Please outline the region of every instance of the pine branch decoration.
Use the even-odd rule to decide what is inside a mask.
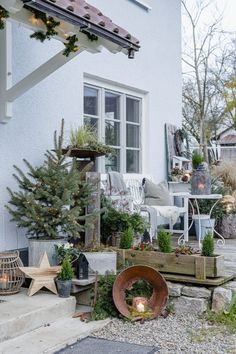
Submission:
[[[5,21],[8,17],[9,19],[9,14],[7,10],[5,10],[1,5],[0,8],[0,30],[4,29],[5,27]]]

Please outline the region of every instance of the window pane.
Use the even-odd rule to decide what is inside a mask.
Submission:
[[[108,119],[115,119],[119,120],[120,118],[120,97],[118,94],[114,94],[109,92],[105,92],[105,117]]]
[[[84,114],[94,115],[98,115],[98,90],[90,87],[85,86],[84,89]]]
[[[106,172],[113,171],[121,172],[120,171],[120,150],[116,149],[115,148],[114,153],[106,157],[105,162],[105,168]]]
[[[126,172],[129,173],[139,173],[139,151],[133,150],[127,150],[126,153]]]
[[[140,107],[140,101],[132,98],[127,97],[126,100],[126,121],[135,122],[135,123],[139,123],[140,119],[140,111],[139,113]]]
[[[84,124],[87,125],[96,130],[97,133],[98,131],[98,120],[97,118],[85,117],[84,118]]]
[[[139,130],[140,130],[139,126],[128,124],[126,126],[126,143],[127,147],[139,148]]]
[[[106,120],[105,125],[105,142],[107,145],[118,146],[120,145],[120,123],[114,121]]]

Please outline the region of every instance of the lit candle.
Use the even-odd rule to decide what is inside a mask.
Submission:
[[[3,274],[1,278],[0,276],[0,289],[4,290],[5,289],[7,288],[8,276],[7,274]]]
[[[140,304],[139,302],[136,306],[138,312],[145,312],[145,308],[144,304],[140,302]]]
[[[203,190],[205,187],[205,185],[201,183],[199,183],[198,188],[198,189]]]

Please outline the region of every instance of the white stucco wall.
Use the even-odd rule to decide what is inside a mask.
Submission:
[[[134,60],[130,60],[123,54],[112,54],[105,51],[95,55],[83,52],[63,67],[14,102],[13,109],[13,118],[6,124],[0,125],[0,196],[0,250],[22,247],[27,243],[23,231],[17,230],[14,224],[9,222],[9,217],[4,207],[8,199],[7,186],[15,189],[16,185],[12,176],[14,164],[24,169],[22,159],[25,158],[35,165],[42,163],[44,150],[52,148],[52,139],[54,130],[59,129],[61,117],[65,119],[67,130],[73,125],[81,123],[83,108],[83,82],[84,72],[147,92],[146,97],[147,108],[143,119],[145,123],[145,135],[143,150],[144,155],[143,172],[154,175],[157,181],[166,177],[165,158],[164,126],[165,122],[181,125],[181,17],[180,0],[157,0],[148,2],[152,7],[152,11],[146,11],[129,0],[112,1],[112,7],[110,0],[89,0],[91,4],[97,6],[103,13],[112,18],[114,22],[127,29],[141,41],[141,49]],[[13,77],[15,82],[62,48],[61,44],[53,40],[43,44],[29,38],[29,31],[15,24],[13,36]]]

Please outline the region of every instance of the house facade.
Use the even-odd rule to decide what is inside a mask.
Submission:
[[[141,48],[134,59],[129,59],[122,53],[113,54],[104,49],[99,53],[82,52],[14,101],[12,105],[12,117],[5,123],[0,125],[0,164],[1,168],[0,181],[0,251],[9,249],[22,248],[28,244],[23,230],[19,230],[14,223],[10,223],[10,217],[4,206],[9,199],[7,186],[14,190],[18,187],[12,175],[14,164],[24,170],[23,157],[34,165],[39,165],[43,162],[45,150],[53,148],[53,133],[60,128],[61,119],[65,118],[65,132],[67,138],[71,128],[90,122],[97,127],[100,139],[114,147],[116,154],[111,159],[99,158],[98,168],[101,172],[116,170],[125,173],[140,173],[153,175],[156,182],[166,178],[166,164],[164,127],[165,123],[181,126],[181,0],[119,0],[111,2],[110,0],[89,0],[90,4],[100,9],[105,15],[137,37],[140,41]],[[32,31],[17,23],[12,23],[12,79],[15,84],[62,49],[62,44],[54,39],[41,43],[29,37]],[[2,36],[0,32],[0,48],[2,48]]]

